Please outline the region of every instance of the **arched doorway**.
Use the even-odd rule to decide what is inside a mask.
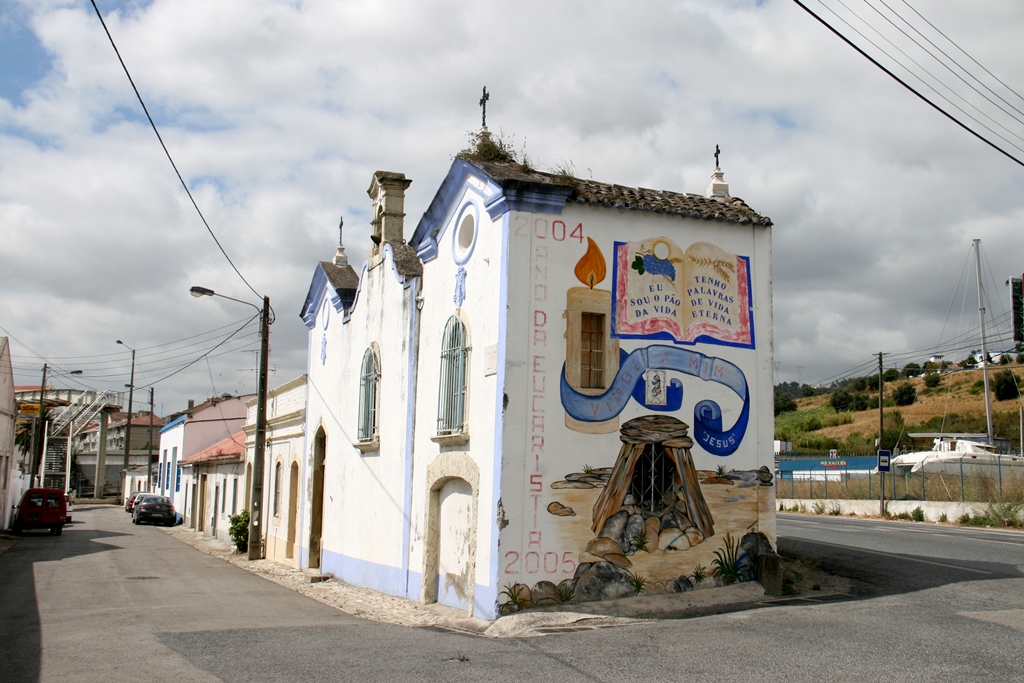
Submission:
[[[288,524],[287,529],[286,558],[294,558],[298,510],[298,462],[292,462],[289,472]]]
[[[309,559],[308,568],[318,570],[321,566],[321,543],[323,519],[324,477],[325,470],[326,434],[322,426],[317,431],[314,442],[312,477],[312,507],[310,521],[309,552]]]
[[[422,580],[422,600],[427,603],[436,602],[465,610],[468,615],[473,616],[476,579],[476,536],[479,483],[479,470],[470,456],[464,452],[447,452],[439,455],[427,468],[428,495],[427,500],[425,546]]]
[[[470,606],[473,564],[471,553],[472,513],[472,489],[469,483],[459,477],[444,481],[438,492],[438,563],[436,577],[436,590],[437,602],[454,608],[468,610]]]

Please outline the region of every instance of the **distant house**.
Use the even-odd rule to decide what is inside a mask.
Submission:
[[[126,412],[101,413],[96,420],[80,430],[74,440],[74,451],[73,478],[81,491],[91,492],[97,488],[97,464],[100,458],[99,440],[104,439],[103,463],[104,475],[101,485],[107,493],[125,493],[124,474],[126,470],[145,472],[151,460],[157,456],[159,434],[164,424],[164,419],[145,411],[137,411],[131,415],[131,442],[128,467],[125,463],[125,440],[127,433],[128,416]]]
[[[332,260],[317,263],[301,314],[309,332],[305,459],[289,474],[287,487],[299,486],[299,565],[352,583],[424,602],[439,602],[486,619],[514,609],[506,585],[532,604],[557,603],[559,587],[582,599],[634,595],[634,577],[644,576],[651,591],[686,590],[694,565],[710,566],[729,538],[742,543],[741,557],[774,542],[771,221],[731,194],[718,167],[704,196],[636,188],[535,171],[516,163],[485,161],[470,154],[456,158],[415,228],[405,232],[405,191],[411,181],[401,173],[379,171],[370,179],[371,241],[369,260],[353,269],[341,243]]]
[[[245,489],[240,482],[245,473],[245,430],[239,430],[228,437],[181,460],[178,465],[182,472],[181,486],[189,492],[188,501],[182,508],[175,507],[183,516],[185,525],[219,540],[230,542],[228,518],[239,511],[245,504]]]
[[[180,461],[228,438],[243,428],[246,421],[246,402],[253,394],[234,397],[229,395],[212,398],[196,406],[191,400],[185,411],[171,416],[166,425],[161,431],[159,441],[158,472],[154,490],[171,498],[176,509],[184,514],[194,502],[190,488],[182,486]]]

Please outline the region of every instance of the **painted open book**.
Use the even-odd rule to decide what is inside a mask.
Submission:
[[[683,249],[668,237],[655,237],[636,242],[615,242],[613,287],[612,335],[621,338],[665,339],[681,345],[703,342],[750,348],[754,348],[749,258],[727,252],[709,242],[696,242]]]

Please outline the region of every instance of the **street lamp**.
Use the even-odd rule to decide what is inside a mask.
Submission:
[[[126,474],[129,468],[130,456],[130,442],[133,403],[134,377],[136,350],[126,344],[121,340],[116,340],[116,344],[124,346],[131,351],[132,357],[131,375],[129,387],[129,400],[128,413],[125,431],[125,439],[124,452],[125,456],[124,467]],[[103,482],[97,482],[102,486],[105,482],[105,472],[103,472]]]
[[[216,296],[254,307],[260,312],[260,336],[261,344],[259,362],[256,422],[253,468],[250,501],[250,515],[248,541],[248,560],[262,559],[262,535],[260,527],[263,505],[263,487],[266,433],[267,424],[266,417],[267,383],[269,348],[269,323],[270,301],[269,296],[264,296],[262,308],[246,301],[219,294],[208,288],[194,286],[189,289],[193,297]]]

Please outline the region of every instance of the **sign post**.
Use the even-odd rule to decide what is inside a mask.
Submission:
[[[879,450],[877,455],[878,459],[877,466],[881,478],[880,495],[880,516],[885,517],[885,473],[890,472],[890,467],[891,451],[887,450]]]

